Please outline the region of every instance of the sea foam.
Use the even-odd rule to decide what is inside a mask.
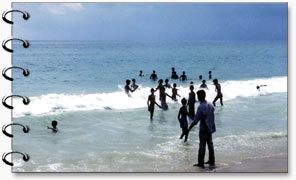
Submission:
[[[123,85],[118,85],[118,91],[107,93],[85,94],[49,94],[33,97],[29,97],[31,101],[29,105],[23,105],[20,99],[14,99],[13,102],[14,107],[13,113],[13,117],[17,118],[17,117],[41,115],[54,114],[65,112],[99,110],[126,110],[130,109],[143,108],[147,106],[147,98],[150,93],[151,87],[140,87],[139,89],[132,93],[131,97],[128,97],[123,90]],[[287,92],[287,77],[275,77],[271,78],[262,78],[262,79],[226,81],[221,83],[224,102],[240,97],[251,97],[273,93],[280,93]],[[207,95],[206,99],[209,101],[213,100],[216,94],[214,85],[210,82],[206,91]],[[178,93],[183,97],[188,98],[189,88],[188,82],[186,86],[181,85],[177,87],[179,89]],[[167,98],[168,104],[175,103],[180,103],[181,97],[178,102],[173,101],[169,98]],[[268,85],[262,88],[258,91],[256,88],[257,85]],[[159,91],[155,93],[157,101],[159,101]],[[199,84],[195,84],[195,91],[199,90]],[[167,89],[166,92],[171,96],[171,89]]]

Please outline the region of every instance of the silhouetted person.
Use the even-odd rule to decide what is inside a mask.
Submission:
[[[169,79],[165,79],[165,84],[163,85],[167,88],[171,88],[171,85],[167,82],[169,82]]]
[[[191,80],[190,85],[193,85],[195,83],[192,81]]]
[[[176,83],[173,84],[172,93],[172,100],[177,101],[177,96],[181,97],[178,93],[178,89],[176,87]]]
[[[155,80],[158,78],[156,72],[155,74],[155,70],[152,71],[154,72],[150,75],[150,79]]]
[[[201,86],[200,84],[200,88],[204,88],[208,89],[207,85],[206,84],[206,80],[203,80]]]
[[[183,71],[183,73],[180,77],[181,80],[183,81],[187,81],[187,77],[185,73],[185,71]]]
[[[182,129],[182,133],[180,137],[181,140],[185,134],[185,138],[184,142],[187,142],[188,134],[188,127],[187,116],[188,114],[186,105],[187,103],[187,101],[184,97],[181,101],[182,105],[183,106],[179,109],[178,118],[180,125],[180,126]]]
[[[260,90],[261,87],[268,86],[266,85],[259,85],[255,87],[257,88],[255,89]]]
[[[54,132],[58,132],[57,123],[58,125],[57,121],[53,120],[55,121],[52,121],[51,125],[52,123],[52,127],[47,126],[47,128],[52,130]]]
[[[153,117],[155,104],[160,108],[162,107],[157,103],[156,103],[155,99],[154,90],[155,89],[151,88],[151,95],[148,96],[147,104],[148,108],[148,110],[150,113],[150,118],[152,121]]]
[[[174,67],[172,67],[172,73],[171,78],[174,79],[178,79],[179,78],[176,72]]]
[[[215,98],[213,102],[213,105],[216,106],[215,102],[219,99],[220,99],[220,103],[222,107],[223,105],[223,95],[221,91],[221,86],[218,82],[218,79],[214,79],[213,82],[216,88],[215,89],[216,93],[217,91],[217,96]]]
[[[189,116],[192,120],[194,118],[195,114],[195,106],[196,98],[195,94],[193,90],[194,90],[194,86],[192,85],[190,85],[190,91],[188,101],[188,106]]]
[[[165,87],[163,85],[163,79],[161,79],[158,81],[158,85],[155,90],[155,91],[159,90],[159,100],[161,100],[161,93],[163,93],[165,89]]]
[[[209,79],[212,79],[212,74],[211,73],[213,72],[209,71]]]
[[[141,69],[139,75],[140,77],[144,77],[143,71]]]
[[[202,75],[199,75],[199,80],[202,80]]]
[[[200,140],[198,156],[198,163],[193,166],[204,167],[204,164],[210,164],[210,166],[216,165],[215,164],[214,148],[213,146],[212,135],[216,130],[215,126],[214,107],[205,100],[206,94],[204,90],[198,90],[197,93],[198,99],[200,103],[193,121],[189,127],[189,131],[200,121],[199,140]],[[209,158],[208,162],[204,163],[204,159],[206,148],[206,144],[207,144],[209,152]]]
[[[166,102],[166,96],[167,96],[173,99],[172,97],[165,92],[165,88],[163,86],[163,91],[161,91],[160,95],[161,99],[160,97],[161,103],[161,108],[164,110],[168,110],[168,106]]]
[[[127,95],[130,97],[130,92],[134,92],[137,88],[135,89],[131,89],[129,85],[130,85],[130,80],[126,80],[126,84],[124,88]]]
[[[134,79],[132,79],[132,83],[131,88],[135,90],[139,87],[136,83],[136,80]]]

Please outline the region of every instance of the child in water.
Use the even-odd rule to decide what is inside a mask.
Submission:
[[[187,106],[186,108],[187,100],[184,98],[181,100],[182,106],[179,111],[178,115],[178,119],[180,124],[180,126],[182,129],[182,133],[180,137],[181,140],[185,134],[185,138],[184,142],[187,142],[188,134],[188,128],[187,115],[189,115],[187,111]]]
[[[58,125],[57,121],[53,120],[55,121],[52,121],[52,127],[47,126],[47,128],[52,130],[54,132],[58,132],[57,123]]]
[[[156,103],[155,99],[154,90],[155,89],[151,88],[151,95],[149,95],[147,102],[148,110],[150,113],[150,117],[151,121],[153,119],[154,109],[155,104],[160,108],[162,107],[157,103]]]
[[[172,100],[177,101],[177,96],[181,97],[178,93],[178,89],[176,87],[176,83],[173,84],[172,93]]]

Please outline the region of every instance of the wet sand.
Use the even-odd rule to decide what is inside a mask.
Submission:
[[[249,159],[243,160],[241,164],[234,165],[230,167],[222,168],[218,168],[217,167],[216,172],[252,172],[256,173],[263,172],[272,172],[287,173],[288,171],[288,157],[286,153],[285,155],[281,155],[270,157],[259,158]]]

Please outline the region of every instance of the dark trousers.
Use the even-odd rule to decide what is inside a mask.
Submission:
[[[200,130],[199,135],[200,143],[199,147],[198,160],[198,164],[204,164],[204,160],[206,149],[206,144],[208,145],[209,153],[209,162],[210,164],[214,164],[215,163],[214,150],[212,139],[212,133],[208,130]]]

